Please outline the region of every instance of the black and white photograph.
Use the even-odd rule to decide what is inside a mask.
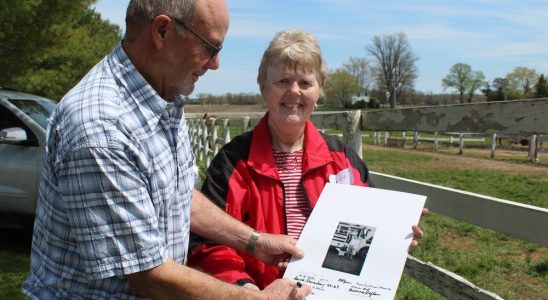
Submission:
[[[339,222],[332,239],[324,260],[322,267],[338,271],[355,275],[360,275],[375,233],[376,228],[371,226],[350,223],[348,222]]]

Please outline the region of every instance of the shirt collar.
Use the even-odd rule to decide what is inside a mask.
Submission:
[[[130,102],[127,105],[135,105],[141,108],[140,111],[143,115],[142,122],[151,127],[155,127],[164,112],[171,107],[175,106],[179,109],[182,109],[185,103],[184,98],[180,95],[172,98],[169,106],[167,101],[161,97],[139,72],[129,58],[123,48],[121,43],[118,44],[108,58],[108,62],[115,78],[118,81],[124,101]]]
[[[249,155],[248,164],[256,170],[257,172],[266,176],[278,177],[274,162],[270,130],[268,124],[269,113],[267,112],[253,130],[253,137],[251,141],[251,150]],[[329,149],[324,139],[319,132],[316,126],[308,119],[305,125],[303,152],[303,174],[307,171],[324,165],[329,163],[334,160],[331,158]]]

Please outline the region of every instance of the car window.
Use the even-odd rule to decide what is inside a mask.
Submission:
[[[48,121],[51,114],[55,107],[56,103],[52,101],[42,100],[28,100],[12,99],[7,100],[17,107],[39,124],[41,126],[46,129]]]
[[[30,142],[30,146],[38,146],[38,143],[34,134],[27,125],[14,114],[6,108],[0,104],[0,130],[9,128],[18,127],[24,129]]]

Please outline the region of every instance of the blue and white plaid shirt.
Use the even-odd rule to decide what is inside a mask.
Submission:
[[[95,66],[59,103],[53,115],[48,128],[45,159],[37,207],[31,258],[31,274],[23,286],[23,292],[35,299],[133,299],[138,297],[130,291],[123,275],[150,269],[161,264],[169,257],[180,263],[185,263],[188,245],[191,200],[195,177],[194,158],[189,144],[187,128],[183,111],[184,100],[179,96],[168,102],[161,98],[138,72],[119,44],[113,52]]]

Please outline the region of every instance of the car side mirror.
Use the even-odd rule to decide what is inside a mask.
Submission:
[[[0,143],[15,144],[26,142],[28,138],[25,130],[21,128],[17,127],[13,127],[11,128],[7,128],[0,130]]]

